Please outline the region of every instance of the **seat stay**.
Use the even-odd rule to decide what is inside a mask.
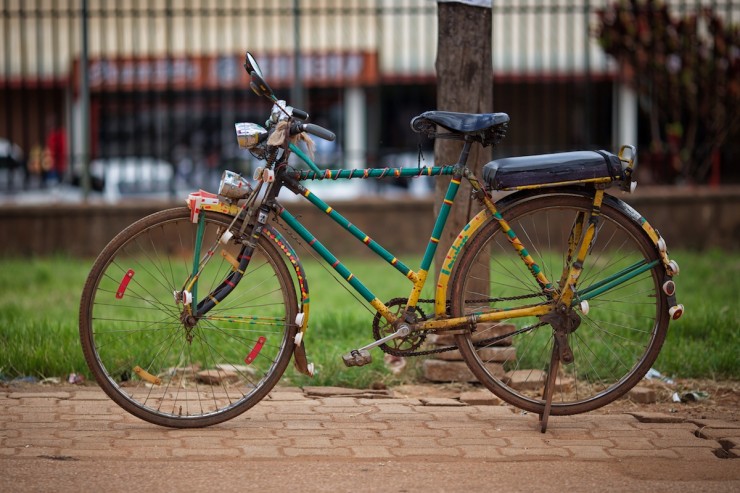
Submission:
[[[583,270],[584,263],[596,239],[601,220],[601,207],[604,196],[604,192],[603,188],[597,188],[594,194],[592,206],[587,223],[580,225],[581,233],[577,245],[574,250],[576,255],[575,260],[569,263],[567,273],[562,281],[561,289],[558,299],[560,304],[569,307],[577,296],[577,287],[580,276]]]

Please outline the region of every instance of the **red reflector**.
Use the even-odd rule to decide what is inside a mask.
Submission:
[[[132,279],[134,275],[134,271],[131,269],[129,269],[124,276],[122,280],[116,293],[116,299],[122,299],[129,283],[131,279]]]
[[[260,336],[257,341],[254,347],[244,360],[246,364],[251,364],[258,355],[267,339],[263,336]]]

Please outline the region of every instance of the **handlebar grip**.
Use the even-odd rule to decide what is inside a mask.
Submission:
[[[307,124],[302,124],[301,127],[302,130],[325,140],[329,141],[333,141],[336,139],[336,135],[333,132],[318,125],[309,123]]]
[[[301,120],[307,120],[309,116],[309,114],[308,113],[304,111],[294,107],[292,110],[292,116]]]

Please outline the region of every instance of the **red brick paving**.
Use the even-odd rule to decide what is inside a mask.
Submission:
[[[295,389],[278,389],[268,398],[240,417],[217,426],[198,430],[177,430],[155,426],[136,419],[117,407],[98,389],[87,387],[61,390],[0,390],[0,457],[45,455],[79,457],[84,456],[135,457],[145,449],[162,457],[245,457],[254,458],[301,457],[348,457],[385,459],[391,457],[487,457],[491,459],[543,456],[559,459],[605,460],[628,457],[662,457],[680,460],[718,460],[716,452],[722,450],[736,455],[740,423],[719,421],[691,421],[653,413],[599,414],[551,418],[548,431],[544,435],[537,430],[537,417],[509,407],[461,404],[453,399],[368,398],[347,396],[310,398]]]

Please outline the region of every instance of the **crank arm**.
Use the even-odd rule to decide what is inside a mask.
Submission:
[[[365,346],[358,349],[358,351],[368,350],[379,346],[385,343],[394,339],[407,336],[410,334],[411,330],[409,326],[405,324],[402,324],[397,331],[373,342]]]
[[[369,350],[396,338],[404,337],[411,333],[410,327],[403,323],[395,332],[361,348],[351,351],[342,357],[344,364],[349,367],[358,366],[363,366],[372,362],[372,357]]]

